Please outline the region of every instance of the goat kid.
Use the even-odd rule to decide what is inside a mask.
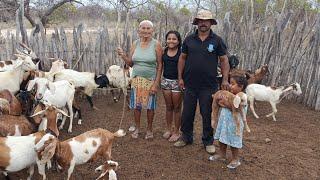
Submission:
[[[101,173],[99,177],[95,180],[98,180],[104,178],[107,173],[109,174],[108,179],[111,180],[117,180],[117,177],[115,171],[117,171],[119,167],[119,166],[118,162],[112,161],[113,160],[109,160],[107,161],[102,165],[101,165],[95,169],[96,174],[97,173]]]
[[[121,129],[114,133],[104,129],[98,128],[84,133],[80,135],[70,139],[60,142],[57,138],[52,135],[45,135],[36,145],[36,150],[42,166],[47,162],[54,156],[54,158],[57,162],[58,168],[64,170],[68,168],[68,180],[69,180],[74,169],[75,165],[83,164],[89,161],[95,161],[99,158],[103,158],[107,160],[111,160],[111,154],[112,144],[115,137],[121,137],[125,135],[125,132]]]
[[[293,84],[286,86],[281,86],[276,88],[274,87],[266,86],[258,84],[251,84],[247,86],[246,91],[250,104],[250,108],[255,117],[255,118],[259,118],[254,109],[254,102],[255,100],[260,101],[264,101],[269,102],[272,107],[272,113],[271,113],[265,116],[268,117],[272,116],[274,121],[276,121],[276,119],[275,115],[277,112],[276,104],[277,104],[286,96],[292,93],[296,95],[300,95],[302,93],[301,88],[299,83],[293,83]]]
[[[250,132],[250,129],[247,123],[246,114],[244,110],[244,108],[247,104],[247,97],[245,93],[241,92],[235,95],[228,91],[224,90],[220,90],[213,94],[212,96],[213,100],[212,107],[212,127],[215,128],[215,125],[218,119],[219,110],[222,106],[223,107],[230,109],[232,112],[233,118],[235,122],[236,126],[236,136],[240,136],[241,132],[240,131],[240,121],[239,114],[240,114],[244,123],[245,128],[247,132]]]

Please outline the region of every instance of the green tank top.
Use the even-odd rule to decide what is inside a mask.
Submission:
[[[136,40],[136,47],[132,57],[133,65],[132,77],[140,76],[149,79],[155,79],[156,75],[156,42],[158,42],[154,39],[152,39],[147,48],[141,48],[140,41],[141,40]]]

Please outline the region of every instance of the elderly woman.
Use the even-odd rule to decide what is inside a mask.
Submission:
[[[140,129],[140,124],[141,110],[146,108],[147,112],[147,117],[148,125],[146,134],[145,139],[153,138],[152,126],[156,105],[156,94],[160,84],[162,68],[162,62],[161,58],[163,53],[161,45],[158,41],[152,38],[154,28],[152,22],[148,20],[143,20],[139,25],[138,33],[140,38],[133,43],[130,50],[130,54],[127,56],[121,48],[117,49],[118,54],[125,62],[129,66],[133,67],[131,87],[130,104],[130,108],[134,110],[134,116],[136,128],[132,135],[133,138],[138,138]]]

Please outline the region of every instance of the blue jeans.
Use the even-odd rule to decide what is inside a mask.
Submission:
[[[212,145],[213,141],[213,129],[211,126],[212,99],[212,94],[213,94],[218,90],[214,89],[194,89],[186,88],[184,92],[184,98],[182,116],[181,118],[182,124],[181,123],[182,138],[187,144],[191,144],[193,141],[193,134],[194,120],[197,104],[198,100],[199,101],[200,109],[200,113],[202,117],[202,127],[203,131],[202,136],[202,141],[204,145],[204,146],[211,145]]]

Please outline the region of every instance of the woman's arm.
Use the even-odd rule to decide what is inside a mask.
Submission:
[[[130,51],[129,56],[126,55],[122,49],[123,48],[118,47],[120,48],[117,48],[117,52],[119,56],[123,59],[128,66],[132,67],[133,65],[132,57],[136,47],[135,48],[135,43],[133,43],[130,49]]]
[[[157,63],[156,70],[156,77],[155,81],[159,86],[160,84],[161,78],[163,67],[162,54],[163,56],[163,50],[160,43],[158,42],[157,41],[156,48],[156,59]]]
[[[153,85],[150,90],[151,92],[149,93],[154,94],[156,93],[158,88],[160,85],[161,78],[163,66],[162,58],[163,50],[160,43],[158,42],[157,41],[155,52],[156,50],[156,62],[157,60],[156,65],[157,63],[156,68],[156,77]]]

